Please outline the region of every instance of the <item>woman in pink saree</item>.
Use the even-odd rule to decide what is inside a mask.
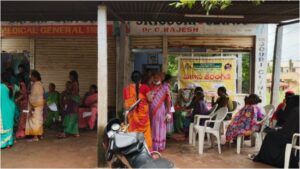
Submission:
[[[97,117],[97,97],[98,99],[97,86],[95,85],[91,85],[90,87],[90,91],[86,94],[82,102],[83,106],[80,107],[79,112],[79,128],[85,128],[90,127],[88,128],[92,130],[94,128]],[[87,116],[86,117],[85,112],[88,112],[89,115]]]
[[[161,81],[162,79],[161,74],[156,72],[153,76],[153,83],[151,86],[152,97],[152,101],[150,105],[151,128],[152,132],[153,149],[153,151],[162,151],[165,149],[166,145],[167,123],[167,122],[171,120],[170,107],[170,93],[169,88],[167,85],[163,85]]]

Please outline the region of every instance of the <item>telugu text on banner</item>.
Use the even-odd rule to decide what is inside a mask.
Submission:
[[[179,88],[186,88],[192,85],[195,86],[201,86],[205,92],[206,95],[215,95],[218,88],[222,86],[226,87],[228,95],[233,98],[236,92],[236,58],[232,57],[205,57],[203,58],[183,57],[179,59]]]

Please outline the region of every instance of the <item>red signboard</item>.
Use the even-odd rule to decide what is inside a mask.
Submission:
[[[28,37],[47,36],[97,36],[97,25],[91,25],[93,24],[89,25],[2,25],[1,28],[1,37],[20,37],[24,36]],[[109,24],[111,25],[107,25],[107,33],[108,35],[112,35],[113,29],[113,25]]]

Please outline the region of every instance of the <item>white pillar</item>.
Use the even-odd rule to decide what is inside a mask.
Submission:
[[[97,81],[98,87],[98,94],[99,92],[98,99],[98,136],[98,167],[103,167],[106,165],[105,160],[105,155],[103,147],[103,141],[102,137],[104,129],[107,123],[108,102],[107,95],[108,88],[107,57],[108,57],[107,52],[107,31],[106,10],[106,6],[98,6],[97,17],[97,29],[98,61],[98,67],[97,71],[98,77]]]
[[[266,103],[266,84],[267,64],[267,55],[268,49],[267,51],[268,37],[268,28],[267,24],[258,24],[257,27],[256,39],[255,44],[255,58],[254,62],[251,62],[251,64],[255,64],[254,71],[254,84],[255,88],[254,89],[254,93],[261,97],[262,101],[261,105],[265,105]]]
[[[278,105],[279,101],[278,102],[279,94],[280,81],[281,67],[281,62],[282,50],[283,32],[283,26],[277,26],[276,33],[275,44],[274,51],[273,64],[272,83],[271,100],[271,104],[276,105],[274,106]]]

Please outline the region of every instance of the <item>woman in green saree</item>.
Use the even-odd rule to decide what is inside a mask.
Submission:
[[[72,136],[77,137],[81,136],[79,134],[78,118],[78,114],[80,102],[79,89],[78,77],[78,73],[74,70],[69,73],[69,76],[71,83],[69,91],[66,92],[65,96],[63,96],[63,104],[64,114],[64,119],[63,124],[64,130],[62,134],[58,135],[58,138],[64,138],[68,135],[65,134],[74,135]]]

